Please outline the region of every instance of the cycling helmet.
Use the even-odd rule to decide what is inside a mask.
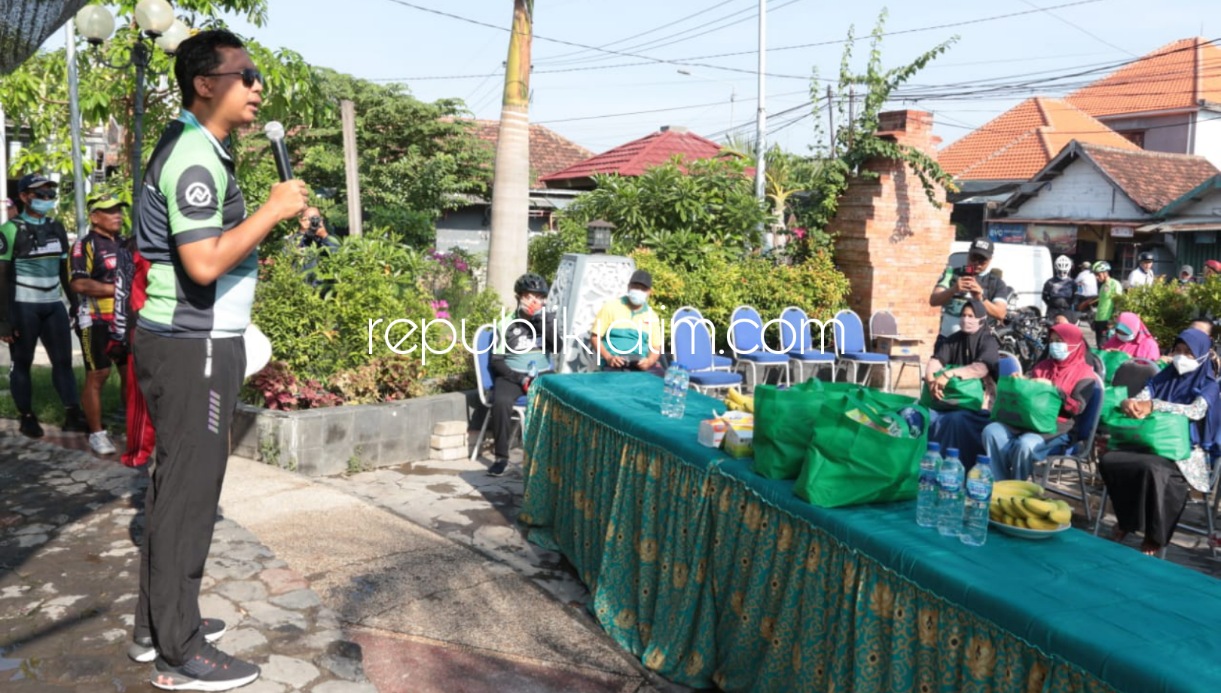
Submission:
[[[1054,265],[1055,271],[1066,274],[1072,271],[1072,260],[1066,256],[1062,255],[1056,258]]]
[[[526,293],[537,293],[546,296],[549,292],[548,284],[543,277],[535,273],[527,273],[518,278],[514,285],[514,293],[518,295]]]
[[[1111,267],[1108,262],[1102,261],[1098,261],[1092,266],[1092,270],[1095,274],[1100,273],[1108,273],[1111,271]]]
[[[1155,255],[1151,252],[1141,252],[1138,258],[1138,262],[1144,262],[1149,261],[1151,262],[1155,260]]]

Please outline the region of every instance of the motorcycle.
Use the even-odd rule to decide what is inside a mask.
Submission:
[[[1002,324],[993,329],[1002,351],[1009,352],[1018,358],[1024,372],[1029,370],[1045,353],[1048,340],[1049,329],[1047,324],[1036,308],[1028,307],[1010,313]]]

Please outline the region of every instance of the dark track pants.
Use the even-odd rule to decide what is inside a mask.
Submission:
[[[75,375],[72,366],[72,334],[67,310],[60,301],[45,303],[13,302],[11,312],[11,325],[19,333],[10,346],[11,363],[10,386],[15,405],[20,413],[32,412],[32,391],[31,370],[37,344],[40,340],[51,363],[53,385],[65,407],[80,406]]]
[[[141,554],[140,589],[135,622],[135,636],[151,635],[162,659],[176,667],[193,657],[203,643],[198,602],[201,579],[211,543],[221,489],[230,448],[230,427],[245,367],[244,341],[241,337],[218,339],[167,338],[140,328],[134,343],[135,369],[156,433],[156,451],[145,503],[145,530]]]
[[[493,438],[494,458],[498,460],[508,458],[511,440],[510,435],[513,429],[513,411],[516,400],[524,394],[521,384],[496,376],[493,389],[490,426]]]

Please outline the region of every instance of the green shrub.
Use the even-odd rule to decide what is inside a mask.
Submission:
[[[754,254],[732,262],[719,255],[708,256],[702,265],[689,271],[671,266],[650,250],[640,249],[631,254],[638,267],[649,271],[653,276],[652,305],[666,324],[675,310],[686,305],[694,306],[716,329],[717,349],[727,349],[727,335],[733,310],[742,305],[750,305],[756,308],[765,321],[779,317],[783,309],[791,305],[805,309],[811,317],[826,320],[845,305],[849,287],[848,279],[836,269],[826,253],[815,253],[806,262],[789,265],[776,265],[769,259]]]
[[[420,326],[433,319],[447,319],[460,328],[465,319],[468,343],[478,325],[494,320],[500,305],[494,291],[477,291],[472,260],[461,253],[423,254],[405,247],[385,233],[345,239],[338,249],[323,253],[282,242],[265,249],[252,319],[272,341],[274,358],[280,363],[246,391],[246,400],[276,408],[295,409],[390,400],[468,387],[474,382],[471,356],[460,342],[445,354],[395,353],[386,345],[416,332],[400,349],[420,345]],[[441,350],[451,342],[447,329],[431,327],[428,342]],[[390,325],[398,319],[414,321],[414,325]]]
[[[1138,314],[1151,333],[1156,338],[1163,353],[1167,353],[1173,344],[1176,337],[1193,320],[1206,315],[1221,316],[1221,277],[1211,277],[1203,283],[1188,285],[1184,291],[1177,284],[1170,282],[1159,282],[1147,287],[1136,287],[1116,298],[1116,317],[1119,312],[1129,311]]]
[[[562,215],[559,219],[559,229],[554,232],[543,233],[530,240],[528,247],[528,266],[530,270],[543,276],[549,283],[553,282],[563,255],[567,253],[584,253],[588,251],[587,232],[583,221]]]

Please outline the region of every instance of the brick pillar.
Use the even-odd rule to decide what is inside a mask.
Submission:
[[[862,318],[868,338],[868,320],[874,311],[888,309],[895,315],[901,334],[924,340],[918,350],[924,362],[930,357],[940,324],[940,309],[928,306],[928,296],[945,265],[956,233],[950,221],[951,205],[945,202],[945,190],[938,187],[936,194],[943,207],[937,209],[928,200],[917,175],[903,162],[871,159],[864,167],[879,174],[877,179],[853,178],[840,200],[837,215],[826,230],[836,235],[836,262],[852,284],[848,304]],[[907,110],[881,113],[878,135],[936,156],[932,134],[933,117],[929,112]],[[898,387],[915,387],[919,383],[909,367]]]

